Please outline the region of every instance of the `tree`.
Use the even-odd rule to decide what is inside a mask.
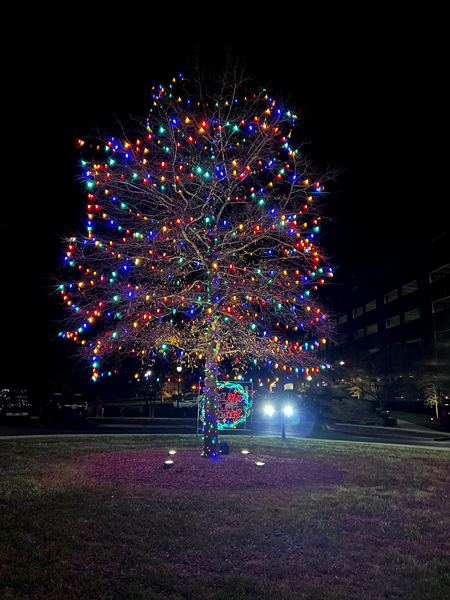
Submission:
[[[81,352],[92,364],[94,381],[106,374],[108,363],[138,356],[146,369],[160,355],[188,367],[204,369],[205,403],[204,456],[216,457],[218,449],[217,397],[215,393],[218,377],[223,377],[226,369],[260,366],[306,373],[329,367],[321,362],[316,350],[329,335],[330,327],[317,298],[317,290],[332,274],[315,242],[320,228],[324,177],[319,177],[292,137],[297,116],[276,102],[264,88],[249,93],[245,76],[236,69],[219,76],[207,90],[202,82],[174,78],[170,86],[153,88],[147,119],[136,119],[107,135],[97,133],[91,140],[79,140],[82,174],[88,197],[87,231],[69,238],[65,260],[68,269],[59,282],[59,289],[69,312],[61,336],[79,342]]]
[[[417,390],[424,400],[425,405],[435,408],[437,418],[439,418],[439,408],[442,401],[448,394],[450,387],[450,351],[449,343],[442,339],[437,339],[428,349],[428,356],[422,359],[417,366],[416,373],[416,384]]]
[[[361,400],[372,401],[378,402],[380,406],[386,408],[395,396],[399,394],[404,385],[402,377],[398,375],[393,375],[390,370],[388,361],[380,357],[360,353],[346,359],[342,369],[345,374],[345,380],[349,385],[348,389],[351,394]]]
[[[440,388],[439,381],[439,377],[435,374],[426,373],[419,377],[418,384],[418,388],[423,397],[425,405],[434,408],[436,413],[436,418],[439,419]]]

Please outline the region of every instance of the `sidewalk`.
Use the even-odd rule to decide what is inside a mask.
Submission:
[[[187,428],[191,429],[196,427],[197,419],[193,418],[155,418],[151,419],[147,417],[88,417],[87,421],[98,427],[124,427],[129,428],[127,427],[175,428]]]
[[[403,436],[408,437],[418,437],[450,441],[450,436],[448,432],[442,431],[442,432],[434,430],[415,424],[403,420],[397,419],[397,427],[389,427],[377,425],[370,425],[340,422],[332,423],[325,423],[325,428],[334,431],[358,435],[368,435],[392,436],[399,437]]]
[[[325,428],[334,431],[357,435],[388,436],[399,437],[403,436],[410,437],[419,437],[433,439],[442,439],[450,442],[450,435],[447,431],[442,431],[433,430],[423,426],[415,424],[397,418],[397,427],[389,427],[381,425],[369,425],[364,423],[346,422],[335,422],[331,421],[324,423]],[[155,418],[151,419],[147,417],[89,417],[88,421],[98,427],[116,427],[127,428],[132,427],[155,428],[168,428],[195,429],[198,420],[194,418],[173,418],[175,417]]]

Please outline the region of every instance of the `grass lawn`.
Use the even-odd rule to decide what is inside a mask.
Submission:
[[[309,440],[253,439],[233,438],[231,454],[215,462],[199,458],[199,439],[192,436],[141,435],[0,440],[0,599],[67,600],[76,599],[257,600],[340,600],[365,599],[437,600],[450,598],[450,452],[430,449]],[[170,448],[177,448],[173,469],[163,470],[163,463]],[[262,459],[267,466],[257,467],[254,460]],[[251,452],[246,456],[239,451],[244,447]]]
[[[438,420],[435,415],[430,415],[418,413],[414,413],[401,411],[389,411],[389,416],[409,422],[418,425],[442,432],[444,434],[446,433],[440,425]]]

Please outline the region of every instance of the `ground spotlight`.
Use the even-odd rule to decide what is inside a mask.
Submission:
[[[174,450],[169,450],[168,454],[171,456],[175,455],[176,453],[176,451]]]
[[[249,451],[245,449],[244,449],[240,452],[243,454],[249,454]]]
[[[166,460],[164,463],[164,469],[168,469],[172,467],[174,465],[174,461],[172,460]]]
[[[265,467],[265,463],[261,461],[256,461],[255,464],[256,466],[261,467]]]

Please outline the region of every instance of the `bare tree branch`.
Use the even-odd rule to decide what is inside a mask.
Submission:
[[[107,363],[116,357],[139,356],[146,367],[158,356],[170,357],[191,367],[204,366],[207,377],[221,373],[231,366],[257,366],[312,371],[322,366],[316,349],[332,331],[317,298],[317,290],[333,273],[324,261],[318,243],[324,182],[293,140],[296,116],[262,89],[250,91],[245,73],[232,68],[207,85],[197,71],[192,81],[175,80],[168,86],[154,87],[147,118],[120,124],[116,135],[103,136],[98,131],[94,139],[80,143],[81,179],[88,192],[87,230],[67,241],[66,266],[58,287],[69,312],[62,336],[75,340],[93,367],[94,380],[104,375]]]

